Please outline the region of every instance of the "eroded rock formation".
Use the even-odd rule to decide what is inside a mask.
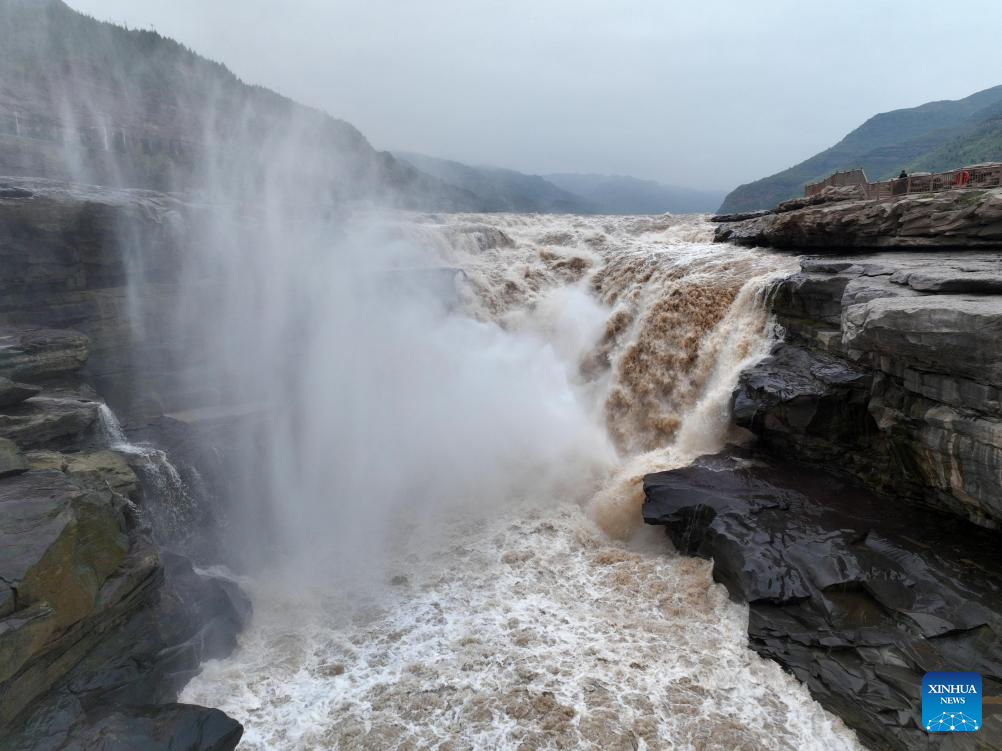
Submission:
[[[809,205],[723,224],[717,235],[739,242],[805,249],[842,247],[842,254],[802,259],[800,272],[774,283],[767,300],[780,334],[771,354],[741,374],[732,402],[735,421],[755,434],[753,446],[700,459],[693,467],[647,476],[645,520],[665,525],[680,551],[714,558],[714,575],[735,598],[751,604],[749,631],[752,647],[794,672],[824,705],[845,719],[871,748],[926,749],[932,741],[921,727],[921,677],[929,670],[977,670],[989,695],[1002,693],[1002,603],[999,599],[998,534],[1002,507],[1002,255],[992,251],[945,250],[948,246],[979,247],[1000,241],[1002,192],[988,191],[910,197],[891,204],[851,201]],[[950,748],[998,748],[1002,719],[994,704],[986,704],[985,732],[950,736]],[[938,246],[936,251],[852,252],[846,248]]]
[[[844,200],[845,195],[829,196],[840,200],[797,199],[764,214],[721,216],[715,239],[746,245],[766,246],[800,251],[827,250],[838,252],[854,248],[961,248],[996,247],[1002,240],[1002,189],[982,190],[972,189],[910,195],[892,201]]]
[[[7,348],[11,342],[0,341],[0,376],[22,381],[38,375],[24,370],[36,363],[50,371],[83,369],[87,379],[127,422],[138,425],[156,417],[179,400],[180,387],[171,355],[184,348],[169,325],[181,266],[181,254],[202,209],[152,191],[107,189],[40,180],[0,178],[0,221],[0,325],[33,329],[32,339]],[[43,327],[74,330],[67,341],[47,341]],[[79,342],[72,342],[72,336],[89,342],[85,365]],[[27,365],[18,364],[28,354]]]
[[[750,604],[749,637],[752,648],[793,672],[825,707],[842,717],[873,749],[1002,749],[1002,705],[984,703],[984,727],[976,733],[952,734],[942,745],[922,728],[921,690],[923,673],[934,670],[975,670],[983,675],[985,695],[1002,695],[1002,599],[997,584],[1002,575],[995,534],[949,514],[905,507],[829,472],[764,458],[760,454],[734,449],[678,470],[646,476],[644,515],[648,523],[665,525],[679,551],[714,559],[713,577],[725,585],[733,597]]]
[[[770,305],[786,336],[772,354],[742,375],[734,403],[736,421],[756,433],[765,446],[789,456],[837,467],[854,475],[878,491],[950,511],[986,526],[997,527],[1002,517],[1002,296],[993,293],[1002,287],[1002,257],[988,253],[886,253],[802,261],[802,271],[775,284]]]
[[[240,725],[216,710],[170,703],[204,659],[229,653],[250,609],[245,597],[228,581],[198,575],[187,560],[154,547],[143,511],[155,498],[147,498],[130,463],[140,459],[108,449],[98,421],[100,401],[75,373],[87,362],[88,338],[73,330],[0,330],[0,547],[0,746],[11,749],[63,749],[104,748],[177,748],[221,751],[234,748],[241,734]]]

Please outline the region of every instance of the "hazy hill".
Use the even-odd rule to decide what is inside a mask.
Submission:
[[[700,191],[671,187],[655,182],[626,176],[568,173],[544,175],[531,175],[508,169],[467,165],[462,163],[409,152],[395,152],[397,156],[424,172],[477,195],[482,211],[500,211],[592,214],[597,213],[620,214],[696,213],[714,211],[723,197],[723,192]]]
[[[878,114],[850,133],[836,145],[787,170],[739,187],[726,196],[720,211],[740,211],[771,207],[781,201],[801,194],[805,184],[824,177],[836,170],[862,167],[870,180],[886,179],[905,169],[948,169],[962,164],[1002,159],[1002,134],[999,121],[1002,104],[1002,85],[973,94],[961,100],[931,102],[915,107]]]
[[[342,199],[374,199],[400,205],[441,209],[473,209],[474,196],[426,175],[386,153],[375,151],[355,127],[263,88],[244,84],[231,71],[152,31],[129,30],[79,14],[59,0],[0,0],[0,173],[72,179],[100,184],[161,189],[185,189],[225,185],[251,195],[257,190],[284,186],[291,195],[329,194]]]
[[[513,170],[493,167],[471,166],[459,162],[408,152],[396,152],[397,157],[408,162],[418,169],[457,187],[470,191],[478,197],[481,211],[497,211],[555,213],[594,213],[595,209],[586,199],[565,190],[540,176],[526,174]]]
[[[723,191],[701,191],[669,186],[656,182],[627,176],[590,174],[562,173],[543,176],[550,182],[587,200],[601,213],[618,214],[649,214],[670,212],[677,213],[698,213],[715,211],[724,196]]]

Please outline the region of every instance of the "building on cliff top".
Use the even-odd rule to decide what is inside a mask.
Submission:
[[[825,179],[805,186],[805,197],[811,197],[819,194],[826,188],[860,186],[865,192],[868,199],[883,200],[914,193],[924,193],[966,188],[996,188],[1002,186],[1002,163],[993,162],[962,167],[957,169],[939,173],[919,172],[888,180],[870,183],[862,169],[856,169],[836,172]]]

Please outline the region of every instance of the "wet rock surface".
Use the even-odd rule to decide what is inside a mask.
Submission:
[[[11,407],[4,408],[0,416],[0,437],[14,441],[25,449],[48,448],[65,448],[72,447],[82,442],[85,436],[93,427],[97,418],[99,403],[93,400],[70,394],[49,394],[34,397]]]
[[[241,725],[215,710],[172,703],[203,660],[228,654],[249,615],[249,603],[234,583],[197,573],[186,558],[156,548],[147,525],[152,505],[166,500],[145,492],[132,465],[142,459],[110,449],[98,423],[99,401],[77,378],[88,354],[88,338],[72,330],[6,329],[0,339],[0,369],[28,384],[0,380],[0,395],[9,394],[0,407],[0,747],[6,749],[183,749],[214,751],[234,748],[242,733]]]
[[[4,407],[19,403],[41,392],[41,388],[13,381],[8,378],[0,377],[0,407]]]
[[[0,438],[0,478],[6,477],[24,472],[28,470],[30,465],[19,448],[16,443],[7,439]]]
[[[770,356],[742,373],[733,403],[737,423],[752,430],[773,453],[842,469],[877,490],[957,514],[985,526],[998,527],[1002,519],[1002,296],[991,291],[1002,274],[1002,255],[984,252],[950,254],[895,252],[802,260],[802,272],[774,283],[769,304],[784,334]]]
[[[90,343],[89,338],[77,331],[57,329],[30,329],[0,329],[0,376],[33,381],[44,381],[76,372],[84,366],[90,353]],[[7,404],[15,403],[21,399],[12,399]]]
[[[824,250],[839,253],[852,248],[870,249],[893,248],[971,248],[996,247],[1002,240],[1002,189],[983,190],[972,189],[910,195],[892,201],[852,200],[848,193],[830,196],[833,200],[796,199],[764,215],[723,215],[715,218],[721,222],[715,236],[718,241],[804,251]]]
[[[206,209],[154,191],[114,189],[29,178],[0,178],[8,188],[0,194],[0,376],[34,382],[83,368],[83,374],[126,421],[138,425],[163,413],[164,404],[181,403],[185,396],[173,359],[187,344],[171,334],[166,324],[179,295],[177,284],[183,250],[192,245],[191,233]],[[131,277],[138,294],[129,295],[128,281]]]
[[[874,749],[1002,748],[1002,704],[984,703],[984,726],[980,732],[932,736],[920,727],[922,674],[931,670],[975,670],[983,675],[985,696],[1002,695],[1002,563],[998,555],[998,535],[949,514],[922,509],[870,491],[835,474],[763,457],[748,450],[734,449],[702,458],[690,467],[648,475],[643,482],[646,496],[643,512],[646,523],[664,525],[679,551],[714,559],[714,576],[735,598],[750,604],[749,637],[752,648],[793,672],[825,707],[842,717]]]
[[[229,751],[235,748],[242,735],[242,726],[219,710],[181,704],[126,707],[111,707],[97,711],[72,727],[67,735],[70,740],[58,748],[63,749],[101,749],[105,751],[132,751],[139,749],[154,751],[169,751],[195,749],[199,751]]]

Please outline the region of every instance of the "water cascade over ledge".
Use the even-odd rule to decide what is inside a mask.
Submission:
[[[709,563],[664,554],[662,537],[639,527],[642,474],[680,465],[732,438],[727,404],[739,370],[768,348],[769,325],[760,296],[770,276],[790,270],[790,259],[753,250],[710,245],[710,226],[695,217],[437,216],[359,213],[336,234],[317,229],[286,237],[274,226],[250,247],[217,236],[212,255],[188,269],[191,300],[176,325],[193,332],[234,399],[257,405],[263,418],[240,438],[245,467],[238,481],[248,504],[227,528],[250,560],[242,582],[255,600],[255,619],[231,658],[208,663],[181,699],[218,707],[244,723],[246,748],[857,748],[853,734],[819,707],[796,680],[746,648],[746,612],[711,581]],[[208,297],[206,279],[226,279]]]

